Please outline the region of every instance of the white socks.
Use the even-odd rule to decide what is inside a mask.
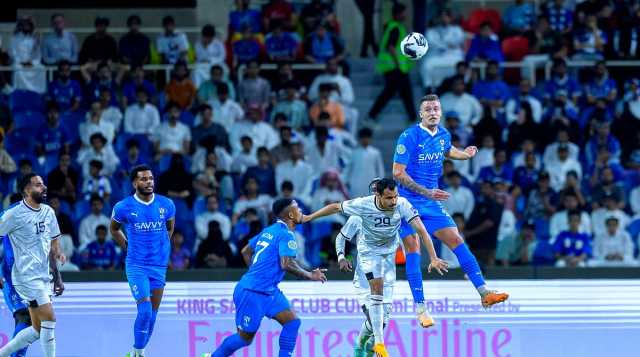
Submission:
[[[40,340],[44,356],[45,357],[56,357],[56,352],[55,329],[56,321],[42,321],[41,324]]]
[[[38,340],[39,336],[38,332],[31,326],[30,326],[20,331],[11,341],[9,341],[0,351],[0,357],[9,357],[12,353],[16,352]]]
[[[144,357],[144,349],[135,349],[134,347],[134,356],[132,357]]]
[[[383,307],[383,295],[370,295],[369,300],[369,316],[371,321],[373,333],[375,338],[375,344],[384,343],[383,338],[383,314],[384,316]]]

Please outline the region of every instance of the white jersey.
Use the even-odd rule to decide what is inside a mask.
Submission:
[[[395,252],[399,238],[399,231],[402,218],[407,222],[419,217],[419,214],[413,207],[406,198],[398,197],[397,204],[393,209],[386,210],[380,209],[375,200],[375,196],[371,195],[350,200],[341,203],[341,211],[345,214],[351,216],[359,216],[362,220],[363,238],[358,240],[358,252],[363,253],[374,252],[378,254],[386,254]]]
[[[49,265],[49,254],[52,240],[60,236],[60,231],[54,210],[46,204],[41,204],[38,210],[32,208],[22,201],[11,206],[0,215],[0,236],[9,238],[13,251],[15,261],[12,270],[13,285],[24,285],[35,280],[43,280],[47,282],[50,280]]]
[[[394,284],[396,280],[396,274],[395,253],[380,256],[376,255],[372,256],[363,256],[358,253],[358,259],[356,259],[354,271],[353,284],[359,299],[361,305],[366,305],[370,293],[370,289],[368,280],[360,262],[361,258],[377,261],[383,270],[383,298],[385,303],[393,303],[393,296]],[[363,238],[362,227],[362,220],[358,217],[350,217],[340,232],[340,237],[336,239],[343,239],[349,241],[353,244],[357,244],[358,241]]]

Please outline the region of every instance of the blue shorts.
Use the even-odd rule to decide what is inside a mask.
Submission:
[[[424,207],[416,207],[416,208],[420,214],[420,217],[428,233],[433,237],[435,237],[435,232],[444,228],[456,228],[457,226],[451,217],[442,206],[438,204],[439,205],[426,208]],[[416,233],[413,227],[404,220],[402,220],[399,235],[403,239],[412,234]]]
[[[133,296],[136,301],[140,301],[140,300],[151,296],[151,291],[164,287],[166,279],[166,267],[156,267],[132,265],[126,265],[126,275]]]
[[[283,293],[278,289],[275,293],[271,295],[251,290],[248,290],[238,284],[234,291],[233,298],[236,309],[236,315],[235,320],[237,328],[242,331],[249,333],[254,333],[258,331],[261,321],[264,317],[273,318],[280,312],[290,309],[290,303]]]
[[[13,286],[10,276],[9,278],[5,278],[3,289],[4,300],[7,307],[12,313],[12,314],[19,310],[23,309],[27,309],[27,305],[25,304],[23,300],[18,294]]]

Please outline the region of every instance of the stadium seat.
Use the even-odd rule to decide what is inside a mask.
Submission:
[[[78,132],[79,125],[85,121],[85,112],[76,112],[66,111],[68,112],[61,113],[59,117],[61,127],[62,127],[71,142],[75,143],[79,141],[79,130]]]
[[[13,112],[14,129],[31,129],[35,130],[45,125],[46,121],[44,114],[41,112],[27,110],[29,111],[25,111]]]
[[[480,8],[473,11],[469,16],[468,21],[463,21],[463,25],[464,29],[475,34],[478,34],[480,29],[481,24],[487,21],[491,23],[491,27],[495,33],[499,33],[501,29],[501,17],[499,12],[493,9],[486,9]]]
[[[196,199],[194,203],[194,217],[199,215],[207,210],[207,202],[206,197],[201,196]]]
[[[15,113],[25,111],[31,111],[44,112],[45,109],[43,96],[35,92],[30,91],[26,90],[16,90],[11,93],[10,98],[10,108],[12,113]]]
[[[541,240],[537,240],[536,246],[533,255],[533,265],[553,265],[556,260],[555,255],[553,251],[553,248],[549,242]]]
[[[523,36],[513,36],[503,40],[501,47],[505,58],[509,61],[521,61],[529,52],[529,42],[527,38]]]
[[[4,144],[6,149],[16,162],[21,158],[30,157],[35,156],[36,140],[34,140],[35,134],[32,130],[24,129],[17,129],[9,131],[6,136]]]

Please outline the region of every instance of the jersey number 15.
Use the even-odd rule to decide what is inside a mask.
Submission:
[[[35,230],[35,234],[37,235],[45,232],[45,222],[43,221],[39,222],[34,222]]]

